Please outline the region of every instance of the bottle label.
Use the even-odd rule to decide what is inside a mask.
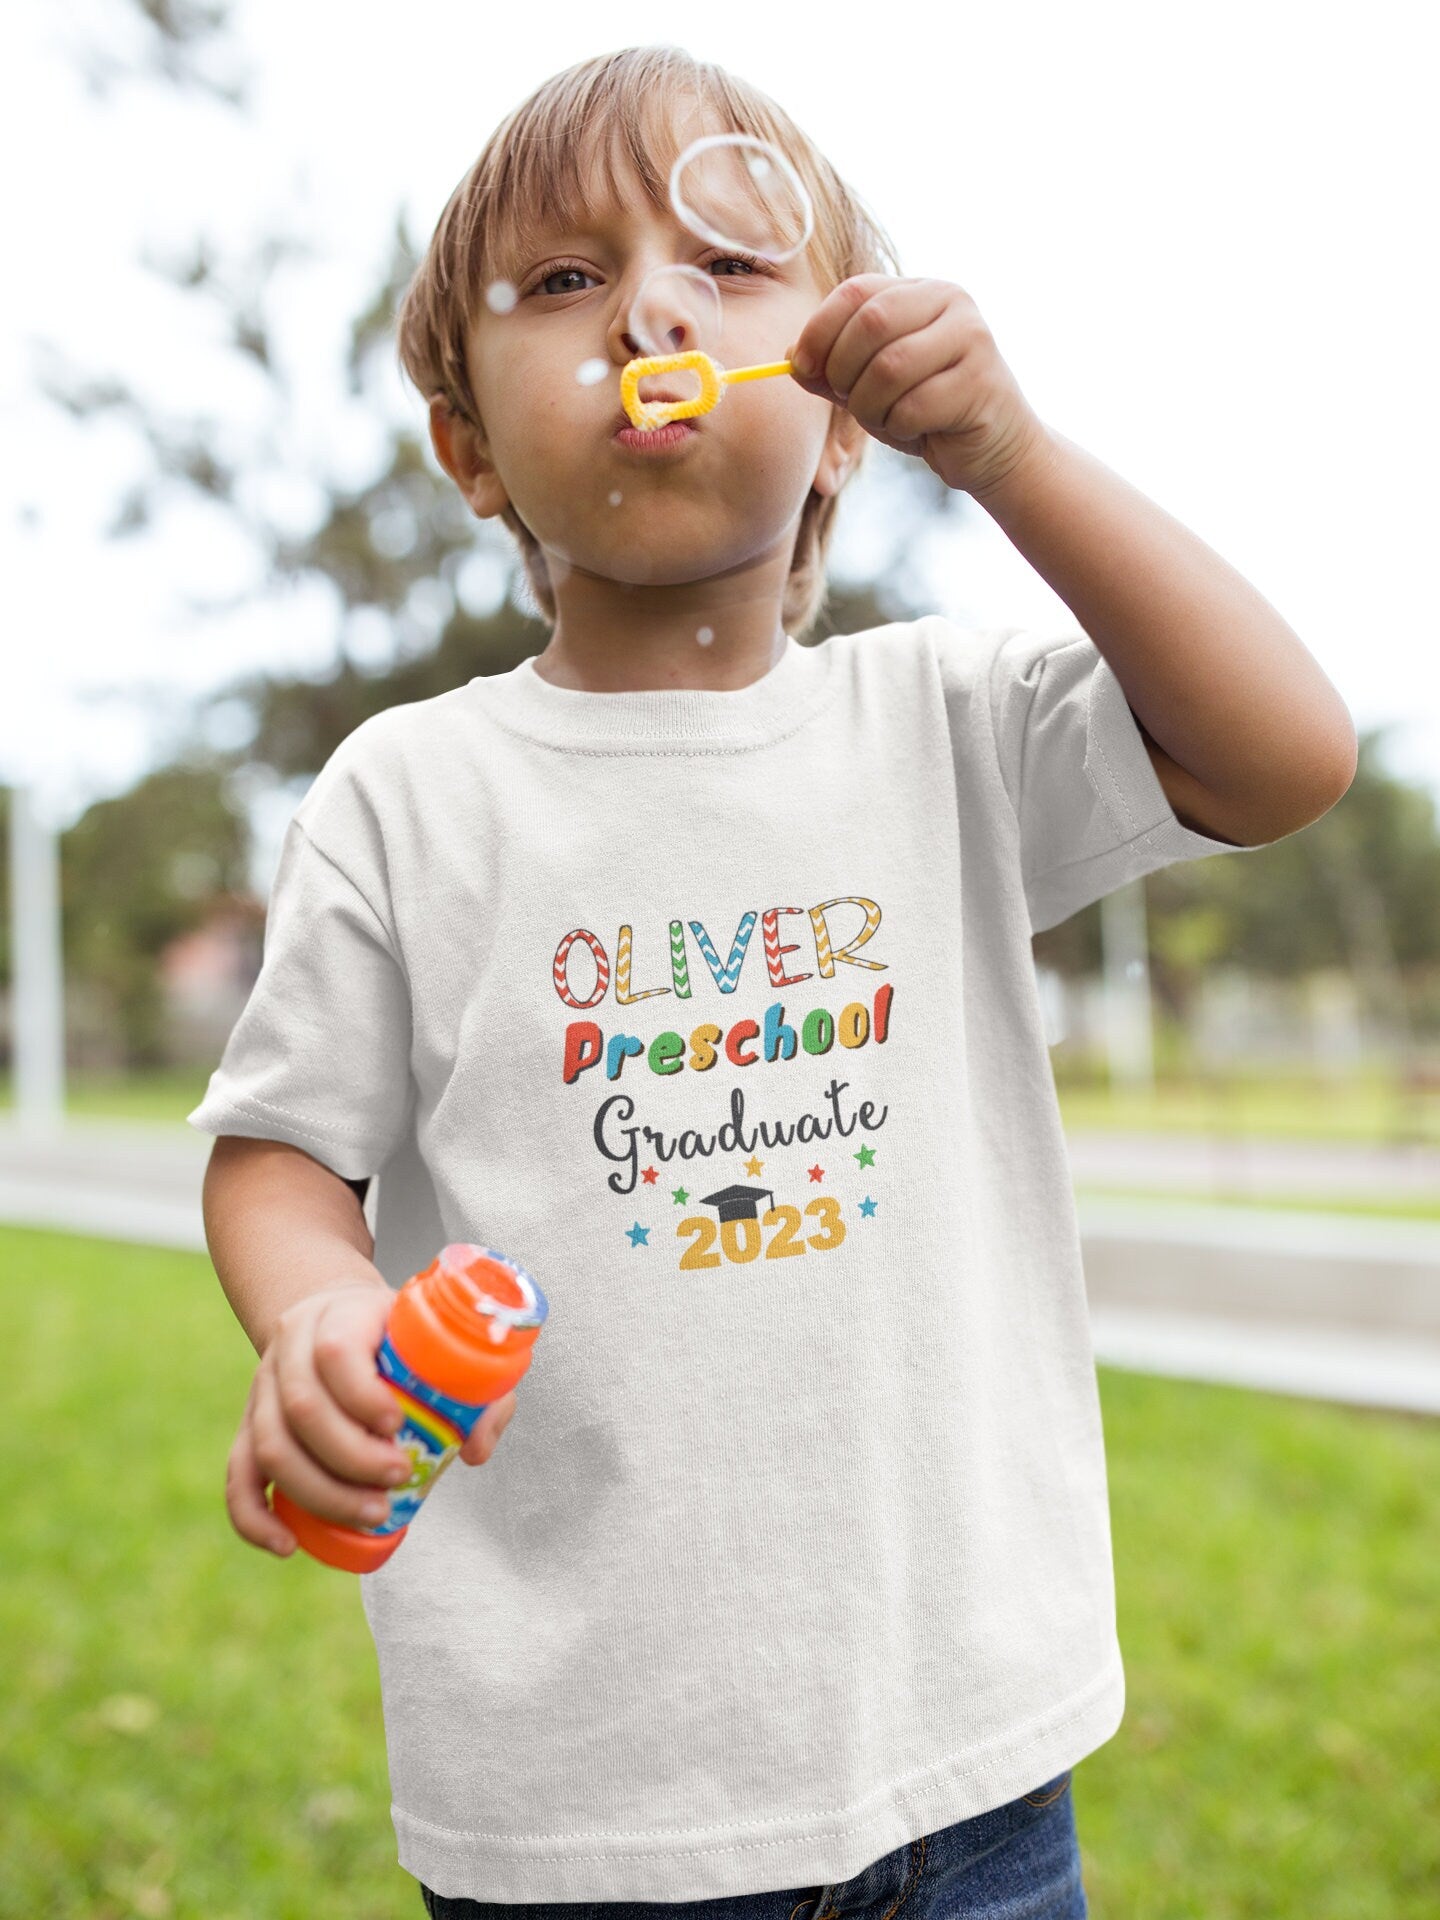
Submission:
[[[456,1456],[470,1431],[489,1403],[471,1404],[443,1396],[412,1372],[396,1352],[386,1333],[377,1354],[377,1368],[396,1395],[405,1418],[392,1438],[412,1459],[411,1478],[396,1488],[385,1489],[390,1505],[389,1517],[378,1525],[357,1530],[380,1537],[397,1532],[412,1521],[437,1478]]]

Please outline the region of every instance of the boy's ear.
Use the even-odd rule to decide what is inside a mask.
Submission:
[[[429,431],[436,457],[455,482],[465,500],[477,517],[484,519],[498,515],[508,503],[508,496],[489,457],[483,435],[478,428],[457,411],[443,395],[437,393],[429,400]]]
[[[857,450],[864,437],[864,429],[851,413],[840,407],[833,407],[831,421],[812,484],[814,490],[823,496],[833,495],[840,491],[853,464]]]

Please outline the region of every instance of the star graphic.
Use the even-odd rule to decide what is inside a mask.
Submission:
[[[823,1169],[818,1164],[807,1170],[810,1180],[817,1183],[823,1179]]]
[[[875,1157],[874,1149],[864,1144],[854,1156],[862,1168],[873,1164]]]
[[[859,1210],[864,1217],[873,1217],[877,1204],[872,1198],[868,1197],[859,1204]]]
[[[642,1170],[642,1179],[647,1184],[654,1185],[658,1178],[658,1173],[655,1168],[651,1167]]]
[[[685,1204],[688,1200],[689,1196],[687,1191],[683,1186],[672,1191],[672,1199],[677,1204]]]
[[[631,1241],[632,1247],[640,1245],[648,1245],[648,1235],[649,1229],[641,1227],[637,1221],[630,1230],[625,1230]]]
[[[762,1170],[764,1162],[757,1157],[753,1156],[750,1160],[745,1163],[745,1170],[752,1178],[758,1175]]]

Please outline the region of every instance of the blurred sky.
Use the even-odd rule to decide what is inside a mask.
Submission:
[[[146,45],[136,10],[115,0],[9,0],[0,29],[0,134],[7,179],[9,297],[0,318],[0,558],[5,570],[5,699],[0,705],[0,780],[38,782],[40,806],[61,826],[151,765],[188,698],[251,665],[323,673],[337,651],[336,601],[326,585],[196,619],[185,598],[260,594],[257,554],[224,514],[176,493],[152,531],[109,543],[103,530],[148,456],[123,423],[76,423],[34,391],[42,365],[130,382],[177,432],[204,415],[238,452],[269,433],[282,452],[255,484],[255,507],[303,528],[319,472],[357,483],[381,453],[383,416],[344,393],[339,366],[349,320],[374,294],[401,206],[420,244],[496,123],[548,75],[585,57],[641,41],[670,41],[752,79],[810,132],[895,238],[904,273],[953,280],[973,296],[1034,408],[1214,545],[1278,607],[1340,690],[1360,727],[1394,720],[1388,764],[1440,794],[1440,668],[1437,664],[1437,440],[1435,184],[1440,153],[1422,7],[1383,0],[1358,11],[1329,5],[967,4],[781,9],[752,2],[628,19],[600,6],[498,7],[439,0],[341,8],[242,0],[219,72],[243,72],[253,103],[245,114],[141,78],[92,96],[76,56],[87,46],[133,62]],[[295,396],[280,420],[265,380],[226,344],[219,311],[147,273],[142,254],[182,254],[198,234],[238,259],[277,229],[307,237],[317,257],[275,271],[264,300]],[[921,603],[965,621],[1073,632],[1074,618],[978,508],[924,550]],[[864,564],[869,496],[856,487],[842,506],[837,557]],[[396,377],[384,403],[421,422],[423,405]]]

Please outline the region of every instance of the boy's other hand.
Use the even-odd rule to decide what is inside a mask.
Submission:
[[[385,1516],[367,1510],[367,1502],[410,1476],[411,1462],[404,1450],[387,1437],[399,1423],[400,1410],[394,1394],[376,1371],[376,1359],[394,1294],[377,1273],[375,1285],[353,1280],[307,1295],[284,1312],[259,1362],[227,1467],[226,1504],[233,1525],[243,1539],[282,1555],[294,1550],[294,1536],[273,1514],[264,1491],[271,1482],[311,1513],[342,1525],[362,1528]],[[390,1469],[401,1469],[399,1481],[386,1480]]]
[[[816,310],[787,354],[798,382],[808,391],[845,406],[866,431],[886,445],[921,458],[950,486],[982,498],[1032,457],[1044,455],[1049,433],[1023,395],[972,298],[958,286],[939,280],[860,274],[840,282]]]

